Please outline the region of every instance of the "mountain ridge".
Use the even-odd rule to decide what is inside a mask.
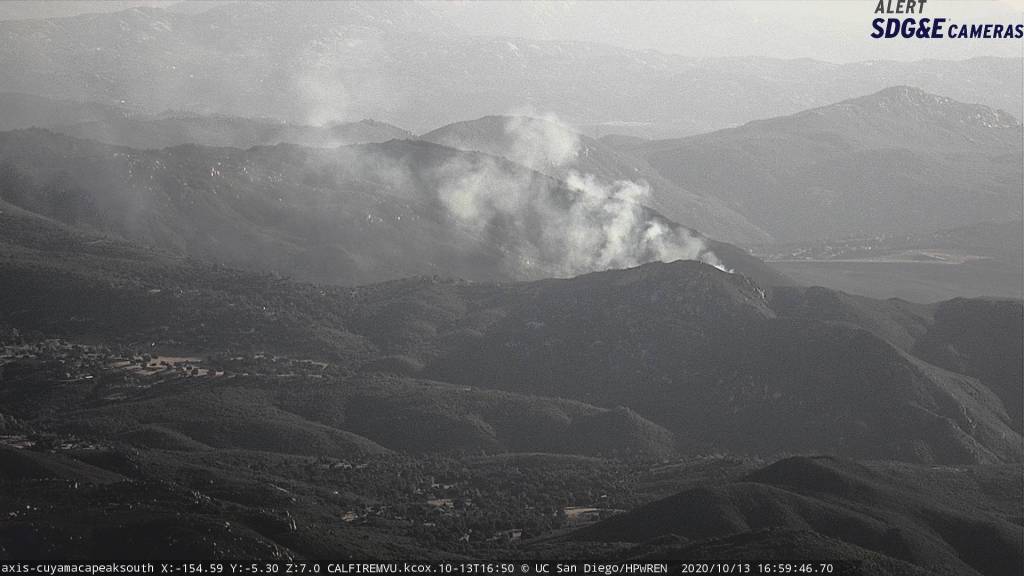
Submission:
[[[679,185],[719,199],[772,234],[776,242],[801,241],[898,233],[923,233],[989,220],[998,221],[1020,219],[1020,166],[1012,160],[1021,146],[1021,125],[1007,115],[982,106],[964,104],[900,87],[884,92],[778,118],[755,121],[735,128],[679,139],[645,142],[634,150],[664,176]],[[893,112],[892,99],[913,104],[906,115]],[[918,208],[924,203],[935,208],[926,214]]]
[[[551,176],[564,179],[573,171],[595,175],[605,180],[642,182],[649,187],[650,205],[670,219],[724,241],[741,243],[757,243],[766,241],[770,236],[740,214],[711,197],[699,195],[678,186],[663,177],[643,159],[585,135],[551,117],[490,115],[481,118],[449,124],[420,135],[420,139],[462,150],[477,151],[504,157]]]
[[[880,463],[867,466],[839,459],[824,457],[796,457],[783,459],[724,486],[708,486],[687,491],[580,530],[567,537],[579,541],[615,541],[642,542],[649,539],[647,557],[672,557],[673,553],[706,558],[716,542],[725,543],[734,538],[756,539],[777,536],[776,549],[791,546],[800,540],[792,538],[794,532],[807,531],[856,547],[838,557],[835,544],[824,543],[834,554],[823,558],[833,561],[853,552],[852,557],[878,562],[876,554],[938,573],[1002,575],[1014,574],[1020,565],[1020,542],[1021,528],[1005,511],[988,509],[963,501],[937,501],[929,496],[949,485],[940,473],[928,482],[908,484],[906,472]],[[874,565],[884,573],[905,574],[905,567]],[[673,543],[669,533],[683,538],[682,543]],[[798,555],[808,560],[809,550],[804,549]],[[746,557],[742,548],[732,553]]]
[[[418,131],[464,118],[507,112],[526,102],[601,133],[629,126],[647,136],[675,136],[719,129],[767,116],[786,114],[856,95],[846,85],[869,91],[896,83],[919,84],[933,91],[1010,110],[1022,109],[1017,89],[1021,70],[1016,59],[977,58],[968,61],[864,62],[838,65],[820,61],[726,58],[701,60],[643,50],[631,50],[598,44],[467,36],[412,5],[388,11],[371,5],[251,8],[241,4],[225,5],[198,15],[139,10],[50,20],[0,22],[1,69],[28,71],[10,75],[13,91],[117,104],[123,101],[154,114],[170,108],[253,116],[276,116],[293,122],[318,124],[339,118],[376,117]],[[437,77],[453,78],[454,84],[437,84]],[[460,54],[458,62],[450,65],[452,54]],[[622,110],[635,111],[623,119]]]
[[[477,279],[506,279],[566,275],[581,267],[595,266],[600,245],[581,251],[566,243],[564,218],[583,219],[573,224],[591,231],[591,240],[611,249],[610,260],[651,259],[662,245],[645,240],[649,231],[659,232],[670,249],[685,248],[693,259],[710,252],[710,246],[723,253],[727,265],[778,283],[786,279],[738,248],[710,242],[613,190],[585,181],[573,188],[558,180],[509,161],[477,152],[464,152],[424,141],[400,140],[323,149],[284,144],[239,150],[186,144],[159,150],[140,150],[105,145],[36,129],[0,133],[0,150],[5,200],[69,224],[99,230],[169,251],[251,269],[293,274],[301,279],[352,284],[418,274],[441,274]],[[630,241],[620,245],[607,241],[612,231],[608,213],[628,216]],[[610,211],[574,211],[586,194],[605,202]],[[517,193],[522,205],[511,207],[495,191],[508,189]]]

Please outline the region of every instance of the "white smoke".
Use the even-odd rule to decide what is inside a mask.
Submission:
[[[439,197],[457,223],[475,234],[484,242],[498,246],[504,251],[510,271],[519,276],[570,276],[598,270],[632,267],[649,261],[698,260],[725,270],[718,258],[708,249],[704,240],[655,216],[645,205],[651,193],[646,182],[618,181],[607,183],[590,174],[582,174],[573,169],[563,170],[564,183],[523,170],[494,157],[484,156],[450,162],[441,169]],[[505,124],[504,156],[518,164],[538,169],[563,167],[577,158],[580,148],[579,136],[555,118],[548,116],[543,118],[514,117]]]
[[[502,155],[516,163],[542,171],[546,169],[555,168],[565,165],[576,159],[579,153],[580,145],[578,134],[552,114],[535,117],[525,113],[511,116],[505,125],[506,149]]]
[[[318,126],[346,118],[348,93],[342,80],[343,72],[335,63],[330,54],[312,54],[306,56],[306,62],[293,79],[294,87],[293,91],[299,108],[304,111],[303,123]]]

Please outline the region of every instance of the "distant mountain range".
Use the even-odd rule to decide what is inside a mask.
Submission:
[[[478,151],[503,157],[556,177],[565,178],[570,171],[594,175],[609,181],[622,180],[645,182],[650,188],[649,204],[670,219],[704,232],[717,239],[744,244],[762,243],[770,239],[770,235],[714,196],[703,196],[689,191],[662,176],[640,156],[606,144],[599,140],[580,134],[552,118],[490,116],[451,124],[421,135],[420,139],[463,150]],[[524,130],[535,134],[538,141],[556,134],[555,139],[569,140],[572,148],[559,163],[552,163],[546,154],[537,154],[540,142],[523,142],[520,133]]]
[[[270,204],[258,211],[309,210],[304,218],[324,221],[321,228],[302,226],[281,239],[246,227],[267,225],[265,220],[240,221],[255,208],[202,210],[202,219],[165,210],[151,217],[171,222],[128,231],[123,216],[91,225],[100,230],[244,267],[283,272],[314,280],[360,282],[399,277],[405,273],[448,273],[469,278],[538,277],[546,265],[527,273],[504,246],[473,265],[464,265],[467,241],[449,242],[464,233],[479,250],[492,240],[480,241],[480,231],[441,225],[411,248],[413,257],[397,250],[388,263],[374,256],[396,241],[397,219],[381,239],[352,249],[357,237],[339,238],[374,219],[370,205],[398,197],[420,215],[413,227],[451,217],[450,206],[438,206],[439,183],[457,181],[454,160],[501,157],[524,170],[554,178],[541,187],[556,186],[574,173],[604,183],[633,182],[649,190],[640,201],[670,220],[717,238],[754,246],[802,281],[859,292],[931,302],[957,295],[1020,295],[1019,280],[1002,270],[1020,260],[1012,238],[1003,240],[997,255],[954,231],[986,220],[1010,227],[1020,218],[1020,167],[1012,161],[1021,129],[1015,119],[994,109],[961,103],[900,86],[871,96],[720,132],[674,140],[591,139],[551,117],[492,116],[445,126],[419,137],[462,152],[415,154],[416,144],[384,141],[412,136],[401,129],[375,121],[313,127],[218,116],[145,116],[123,108],[76,104],[9,94],[0,96],[0,108],[26,112],[19,124],[60,121],[50,129],[148,149],[199,141],[205,145],[243,147],[285,142],[327,147],[350,141],[378,143],[381,148],[312,154],[318,166],[337,173],[324,182],[310,182],[303,160],[279,148],[242,152],[185,148],[128,155],[163,162],[189,156],[172,170],[191,172],[196,180],[241,190],[262,186]],[[835,271],[841,263],[795,261],[789,254],[846,253],[860,245],[875,249],[856,257],[908,259],[894,252],[896,244],[921,254],[936,249],[967,260],[961,265],[937,269],[921,264],[899,269],[852,263],[850,272]],[[91,193],[111,196],[142,185],[143,192],[130,194],[133,203],[155,194],[178,194],[173,178],[156,187],[119,176],[121,168],[111,165],[77,183],[101,188]],[[114,150],[81,143],[74,153],[95,159],[73,167],[60,157],[17,186],[47,186],[60,172],[76,178],[79,170],[96,171],[98,159],[118,157]],[[261,164],[280,154],[291,171],[234,179],[212,177],[213,164],[230,155]],[[341,190],[367,189],[366,202],[348,201],[330,211],[280,205],[288,194],[308,198],[325,193],[299,190],[325,187]],[[213,246],[188,230],[202,227],[240,238]],[[308,264],[298,253],[329,255],[330,267]],[[381,167],[362,164],[356,158],[381,152],[387,159]],[[63,220],[73,217],[52,204],[33,208]],[[7,154],[28,158],[32,147],[17,151],[23,135],[13,139]],[[271,186],[287,173],[281,202],[269,196]],[[552,164],[547,146],[564,146],[558,162]],[[213,228],[202,221],[220,217],[235,224]],[[954,235],[925,242],[925,236],[947,228]],[[416,251],[439,243],[450,247],[428,255]],[[426,172],[424,181],[404,177],[409,170]],[[340,214],[347,226],[329,226],[327,222]],[[732,247],[718,247],[742,259],[750,260]],[[777,273],[771,283],[793,283]],[[112,207],[114,216],[127,208],[124,203]],[[440,167],[454,169],[442,177]],[[292,225],[282,220],[271,227]]]
[[[689,190],[718,199],[782,242],[889,234],[912,234],[988,221],[1020,220],[1022,203],[1021,123],[1011,115],[985,106],[965,104],[911,87],[898,86],[870,95],[784,117],[752,122],[741,127],[680,139],[644,142],[628,150],[647,160],[662,176]]]
[[[265,116],[300,124],[319,124],[374,117],[418,132],[467,118],[514,112],[526,105],[540,111],[551,111],[596,135],[622,131],[660,138],[692,134],[799,111],[871,92],[896,84],[908,84],[968,102],[976,102],[1017,113],[1022,109],[1020,60],[983,58],[964,61],[868,62],[839,65],[806,59],[699,59],[585,43],[468,36],[425,7],[412,3],[261,5],[244,2],[222,5],[196,15],[143,7],[110,14],[0,22],[0,71],[7,80],[4,90],[125,106],[152,113],[174,110],[250,117]]]
[[[400,128],[374,120],[334,123],[322,126],[292,124],[276,120],[213,115],[177,114],[170,112],[158,115],[145,114],[125,107],[61,100],[15,93],[0,93],[0,128],[7,130],[31,128],[45,128],[72,136],[115,145],[144,149],[154,149],[190,144],[218,147],[248,148],[254,146],[287,143],[318,147],[334,147],[340,145],[376,142],[410,138],[412,134]]]
[[[192,144],[215,147],[247,148],[287,143],[316,147],[335,147],[340,145],[384,142],[394,139],[409,139],[413,134],[392,125],[372,120],[338,123],[322,126],[309,126],[222,116],[192,116],[188,117],[132,118],[51,126],[53,130],[76,137],[94,140],[110,144],[141,149],[153,149]]]
[[[56,99],[35,95],[10,92],[0,92],[0,130],[12,130],[36,127],[47,128],[59,125],[98,122],[97,123],[122,121],[139,112],[120,106],[99,104],[87,101]]]
[[[903,86],[865,97],[715,133],[680,139],[589,138],[550,116],[490,116],[444,126],[418,137],[451,152],[426,152],[430,146],[387,140],[412,138],[406,131],[375,120],[319,127],[221,116],[143,115],[128,109],[8,94],[0,95],[8,125],[48,124],[52,130],[139,149],[119,151],[84,142],[70,148],[90,161],[69,164],[70,158],[29,159],[34,150],[63,146],[58,135],[37,149],[24,133],[11,139],[6,162],[20,178],[4,194],[40,195],[39,187],[65,186],[83,173],[76,186],[94,189],[77,204],[121,197],[150,207],[152,194],[178,196],[186,172],[194,185],[230,188],[220,203],[263,197],[264,207],[163,209],[148,216],[161,224],[125,227],[139,217],[123,214],[130,203],[113,202],[106,222],[82,222],[100,230],[203,258],[320,281],[366,282],[419,273],[439,273],[479,279],[573,274],[521,251],[524,235],[497,240],[497,221],[491,219],[490,230],[441,224],[452,219],[452,185],[441,202],[442,185],[465,184],[462,162],[490,169],[497,158],[506,160],[505,185],[513,174],[528,176],[527,197],[577,176],[606,188],[601,194],[634,194],[656,214],[717,239],[754,247],[786,273],[771,272],[733,247],[720,244],[712,252],[727,253],[750,274],[777,283],[821,284],[857,293],[930,302],[957,296],[993,295],[1019,297],[1020,233],[997,240],[976,227],[984,225],[1012,232],[1020,214],[1019,123],[1001,111],[958,102]],[[157,166],[170,180],[127,179],[117,162],[98,168],[122,154]],[[327,148],[354,141],[375,143],[377,147],[291,154],[295,147],[266,148],[279,142]],[[329,209],[302,203],[331,191],[366,190]],[[83,216],[67,212],[81,209],[49,201],[31,208],[64,221]],[[243,179],[214,177],[215,164],[231,156]],[[297,221],[257,218],[253,212],[304,212]],[[251,175],[244,163],[280,163],[280,171]],[[393,200],[405,204],[377,223],[373,207],[382,209]],[[309,161],[333,174],[323,181],[309,180]],[[363,243],[360,230],[372,222],[380,237]],[[470,187],[480,193],[490,186],[478,178]],[[23,174],[33,162],[43,168],[29,177]],[[214,230],[224,237],[216,246],[209,241]],[[313,265],[314,256],[327,258],[328,266]],[[229,152],[223,146],[265,149]],[[362,161],[380,153],[382,164]],[[400,229],[421,237],[401,239]],[[282,206],[290,196],[306,199]],[[172,150],[139,152],[168,145]],[[194,142],[211,148],[180,147]]]
[[[574,186],[503,159],[417,141],[397,141],[320,150],[287,144],[245,150],[188,145],[147,151],[105,145],[40,130],[0,133],[0,195],[11,204],[80,229],[114,236],[174,253],[253,270],[271,271],[307,280],[353,284],[419,274],[441,274],[473,279],[538,278],[661,259],[709,257],[775,285],[788,280],[735,246],[714,242],[684,229],[647,207],[587,180]],[[584,238],[567,236],[576,229],[588,231]]]

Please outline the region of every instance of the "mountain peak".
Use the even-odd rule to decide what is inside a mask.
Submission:
[[[881,97],[924,100],[932,99],[951,100],[943,97],[931,94],[919,88],[908,85],[895,85],[880,90],[873,95],[876,97]]]
[[[857,102],[866,106],[874,105],[881,107],[889,106],[894,107],[927,107],[931,106],[944,107],[961,104],[953,99],[929,93],[919,88],[907,85],[895,85],[866,96],[852,99],[847,102]]]
[[[988,128],[1011,128],[1020,126],[1020,121],[1007,112],[982,105],[965,103],[946,97],[930,93],[912,86],[896,85],[869,95],[844,101],[827,108],[832,108],[871,114],[891,114],[923,120],[939,120],[949,123]]]

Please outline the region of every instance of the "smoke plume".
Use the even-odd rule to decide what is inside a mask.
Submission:
[[[534,118],[516,116],[505,123],[503,139],[504,157],[519,165],[562,174],[561,180],[520,169],[498,157],[482,156],[450,162],[441,169],[439,197],[458,225],[469,230],[484,242],[501,247],[509,270],[516,276],[570,276],[598,270],[630,267],[653,261],[698,260],[726,270],[702,238],[662,218],[645,206],[651,194],[647,182],[625,181],[603,182],[592,174],[583,174],[572,167],[581,147],[578,135],[554,117]]]

